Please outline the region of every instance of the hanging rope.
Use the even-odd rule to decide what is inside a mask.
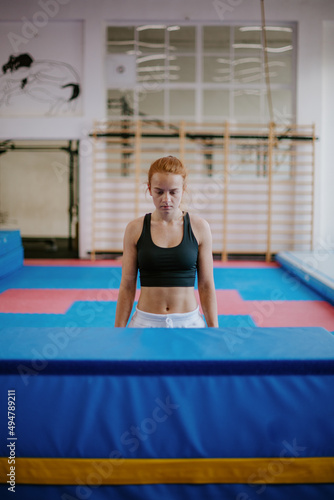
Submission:
[[[272,98],[270,82],[269,70],[268,57],[267,43],[266,32],[265,13],[264,0],[261,0],[261,8],[262,30],[262,42],[264,55],[264,59],[265,75],[266,81],[267,97],[270,122],[274,121],[273,111]]]

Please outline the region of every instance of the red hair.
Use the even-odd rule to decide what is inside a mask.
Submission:
[[[186,184],[187,174],[187,170],[181,161],[177,158],[173,156],[166,156],[156,160],[152,163],[148,172],[148,186],[150,186],[152,177],[154,173],[170,173],[182,176],[183,180],[183,186],[185,190]]]

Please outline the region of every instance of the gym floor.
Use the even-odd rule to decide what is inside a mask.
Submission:
[[[0,324],[4,327],[18,326],[26,327],[113,327],[116,305],[121,276],[121,260],[86,261],[71,259],[26,259],[22,268],[0,281]],[[239,261],[219,262],[215,261],[214,271],[220,327],[252,328],[257,327],[321,327],[334,333],[334,306],[328,302],[319,294],[286,271],[277,263]]]

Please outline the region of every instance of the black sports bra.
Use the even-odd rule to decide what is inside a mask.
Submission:
[[[193,287],[195,282],[198,256],[198,243],[193,233],[190,222],[190,218],[188,213],[184,214],[183,233],[183,238],[180,244],[174,247],[168,248],[159,247],[153,243],[151,236],[151,214],[145,214],[142,233],[137,243],[137,257],[141,286],[148,287]]]

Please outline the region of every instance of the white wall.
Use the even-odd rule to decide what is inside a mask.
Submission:
[[[81,150],[85,152],[81,160],[80,255],[85,256],[89,246],[90,237],[87,233],[90,200],[85,197],[90,166],[89,146],[86,136],[91,129],[93,120],[105,118],[104,51],[104,26],[111,22],[157,21],[190,22],[200,21],[215,22],[259,22],[261,17],[261,0],[215,0],[208,2],[197,0],[115,0],[38,0],[34,1],[18,0],[0,0],[1,20],[20,21],[24,18],[36,20],[36,14],[48,5],[55,13],[48,22],[67,20],[81,20],[83,24],[83,112],[82,116],[70,118],[2,119],[0,123],[0,138],[23,139],[35,138],[62,139],[86,139],[86,146]],[[330,152],[331,142],[333,98],[330,91],[333,87],[332,52],[333,37],[334,5],[333,0],[265,0],[267,23],[282,22],[298,22],[297,69],[297,122],[301,124],[315,123],[319,141],[316,157],[315,243],[333,234],[332,214],[333,210],[333,171]],[[47,30],[47,24],[39,30]]]
[[[322,156],[320,166],[320,206],[319,210],[320,214],[320,233],[324,241],[324,248],[328,246],[333,249],[334,245],[334,221],[333,217],[334,213],[334,153],[333,147],[334,129],[334,49],[334,21],[325,21],[323,25],[323,49],[322,72],[323,79],[322,100],[321,104],[322,110],[322,121],[321,126],[322,130],[321,139],[321,146]]]

